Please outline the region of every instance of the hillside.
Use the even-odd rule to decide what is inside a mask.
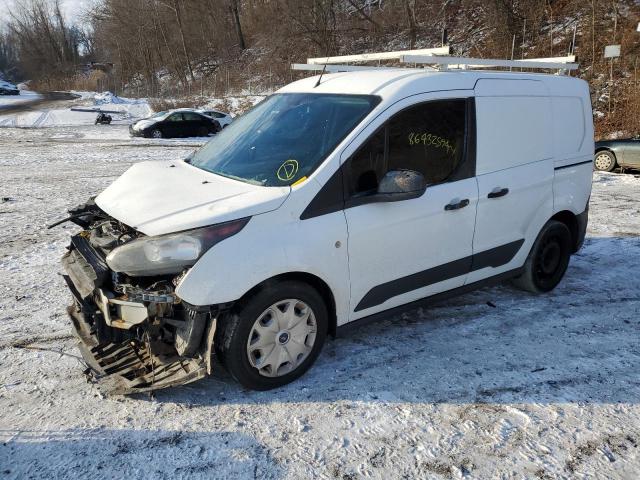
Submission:
[[[578,75],[591,83],[597,136],[627,136],[640,131],[640,118],[634,114],[640,106],[636,67],[640,44],[640,34],[635,30],[640,18],[640,4],[634,0],[533,0],[525,2],[510,0],[264,0],[139,0],[101,0],[85,15],[86,21],[81,27],[68,25],[53,2],[33,0],[19,11],[0,40],[0,70],[12,70],[14,76],[34,79],[34,86],[42,89],[110,90],[126,96],[167,97],[224,97],[231,94],[257,94],[269,92],[303,74],[291,71],[289,66],[308,57],[439,46],[445,40],[457,55],[499,58],[524,58],[558,56],[574,51],[581,65]],[[622,44],[622,56],[611,64],[603,58],[604,45]],[[98,62],[79,69],[86,62]]]

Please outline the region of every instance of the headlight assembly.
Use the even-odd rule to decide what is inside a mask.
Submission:
[[[184,268],[195,264],[198,259],[209,249],[217,243],[239,232],[248,222],[249,218],[242,219],[202,228],[171,234],[154,237],[146,237],[137,239],[116,248],[109,253],[106,259],[108,265],[114,272],[121,272],[131,276],[148,276],[178,273]]]

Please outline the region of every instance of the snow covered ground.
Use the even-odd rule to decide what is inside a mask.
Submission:
[[[144,100],[118,97],[108,92],[101,93],[89,92],[71,92],[81,97],[75,100],[61,101],[54,101],[41,105],[37,105],[32,108],[20,112],[2,115],[0,109],[0,127],[22,127],[33,128],[59,126],[93,125],[97,114],[90,112],[72,111],[70,107],[91,108],[97,108],[121,113],[112,114],[115,124],[129,124],[134,119],[146,117],[153,113],[148,103]],[[37,94],[30,92],[21,92],[21,96],[3,97],[0,101],[2,106],[23,103],[39,98]]]
[[[0,128],[0,449],[0,478],[221,478],[381,478],[637,478],[640,465],[640,179],[633,175],[595,174],[588,237],[581,252],[573,257],[565,279],[553,293],[535,297],[506,285],[469,294],[424,310],[414,310],[353,331],[344,337],[328,341],[316,365],[299,381],[271,392],[244,391],[222,371],[201,382],[157,393],[155,398],[104,398],[84,379],[64,309],[70,299],[59,273],[59,259],[74,227],[67,225],[47,231],[46,225],[64,216],[66,209],[99,192],[135,161],[183,159],[199,142],[128,139],[124,126],[80,126],[39,129]]]
[[[0,107],[5,107],[27,103],[41,98],[41,96],[34,92],[24,90],[20,92],[20,95],[14,95],[4,96],[0,97]]]

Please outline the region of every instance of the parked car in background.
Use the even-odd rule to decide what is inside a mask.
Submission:
[[[221,129],[220,123],[215,119],[189,109],[179,109],[169,111],[159,112],[148,118],[140,120],[130,125],[129,131],[132,136],[137,136],[157,138],[194,137],[198,136],[202,137],[219,132]]]
[[[222,128],[224,128],[228,125],[233,121],[233,117],[228,113],[210,109],[199,109],[198,112],[213,118],[219,122]]]
[[[20,93],[19,89],[13,84],[9,82],[2,80],[0,80],[0,95],[19,95]]]
[[[595,142],[595,152],[594,165],[596,170],[611,172],[615,167],[628,168],[640,168],[640,134],[632,138],[602,141]]]

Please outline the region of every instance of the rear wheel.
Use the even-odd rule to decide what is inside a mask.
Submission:
[[[298,378],[309,369],[319,354],[326,336],[328,321],[328,313],[322,298],[315,289],[303,283],[287,281],[265,286],[254,295],[242,302],[223,318],[216,333],[216,351],[222,362],[234,378],[247,388],[258,390],[267,390],[287,384]]]
[[[594,161],[595,170],[611,172],[616,166],[616,158],[613,152],[604,150],[596,153]]]
[[[522,289],[535,293],[544,293],[553,290],[563,278],[569,263],[571,251],[571,234],[567,226],[562,222],[551,220],[544,226],[534,244],[524,266],[524,271],[521,276],[513,280],[514,285]]]
[[[209,132],[209,130],[205,127],[200,127],[198,130],[197,136],[202,137],[208,136]]]

